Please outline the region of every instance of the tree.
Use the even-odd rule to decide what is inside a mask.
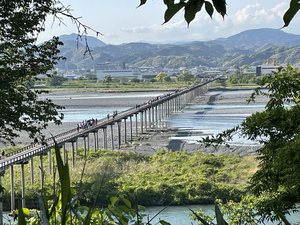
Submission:
[[[250,190],[257,196],[263,197],[263,200],[259,201],[258,212],[265,218],[273,220],[281,220],[287,223],[284,215],[296,209],[300,201],[300,164],[299,166],[300,153],[299,149],[300,143],[300,73],[294,70],[291,65],[286,68],[281,68],[272,75],[264,76],[261,81],[262,87],[267,88],[267,92],[258,87],[248,101],[254,101],[256,96],[261,95],[270,98],[263,112],[258,112],[246,118],[241,125],[217,135],[216,137],[203,139],[202,142],[209,144],[214,143],[226,143],[227,140],[232,140],[233,134],[237,133],[253,141],[257,141],[263,145],[258,151],[260,163],[258,171],[251,177],[250,184]]]
[[[64,82],[62,81],[66,81],[67,79],[63,77],[58,75],[56,73],[54,74],[50,77],[49,76],[46,80],[46,84],[50,86],[59,86]]]
[[[164,77],[169,76],[165,73],[162,72],[160,73],[155,77],[157,81],[162,82],[163,82]]]
[[[106,75],[105,77],[104,75],[103,83],[110,83],[112,81],[112,77],[110,75]]]
[[[194,80],[194,76],[190,73],[188,72],[184,72],[180,74],[177,78],[178,81],[186,82]]]
[[[163,77],[163,82],[171,82],[171,77],[168,75]]]
[[[188,25],[193,21],[197,13],[201,11],[201,10],[204,5],[206,13],[212,18],[215,9],[224,19],[227,12],[227,5],[226,0],[212,0],[212,2],[205,0],[183,0],[179,1],[171,0],[164,0],[164,4],[168,7],[167,8],[164,15],[164,24],[171,20],[173,16],[179,12],[182,8],[184,11],[184,18]],[[290,6],[285,13],[283,17],[284,26],[282,27],[287,27],[290,23],[299,10],[300,6],[299,0],[290,0]],[[148,0],[140,0],[140,6],[144,5]]]
[[[56,37],[40,45],[37,45],[35,35],[44,30],[43,23],[47,15],[52,13],[55,8],[53,0],[46,0],[38,1],[30,0],[18,1],[4,0],[0,2],[0,100],[0,141],[14,143],[13,139],[18,136],[18,131],[26,131],[29,135],[32,138],[44,128],[48,126],[48,122],[53,121],[57,124],[61,123],[63,116],[58,114],[57,110],[62,108],[48,99],[43,101],[38,99],[38,94],[45,93],[45,91],[31,89],[26,83],[37,80],[36,76],[39,74],[46,74],[62,57],[56,56],[59,53],[58,46],[62,44]]]

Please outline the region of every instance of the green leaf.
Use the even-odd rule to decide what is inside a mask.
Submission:
[[[61,184],[61,197],[62,209],[61,221],[62,225],[63,225],[66,223],[66,219],[67,209],[69,203],[71,199],[70,183],[70,179],[68,163],[66,161],[66,164],[64,166],[63,163],[59,149],[59,148],[54,138],[53,138],[55,145],[55,151],[57,163],[58,171]]]
[[[191,209],[189,207],[189,209],[199,221],[203,223],[203,225],[211,225],[201,217]]]
[[[118,201],[118,197],[114,196],[110,198],[111,204],[113,205]]]
[[[224,219],[222,214],[217,204],[215,202],[215,211],[217,223],[217,225],[228,225],[228,224]]]
[[[146,0],[140,0],[140,4],[137,8],[143,5],[148,1]]]
[[[290,23],[294,16],[296,15],[300,8],[300,5],[299,0],[291,0],[290,2],[290,6],[288,10],[285,13],[283,17],[284,25],[283,27],[287,27]]]
[[[214,11],[213,7],[211,3],[207,1],[205,1],[205,8],[207,13],[208,13],[211,18],[212,18],[213,12]]]
[[[168,7],[166,11],[165,10],[164,18],[165,20],[163,24],[167,23],[175,14],[185,6],[185,3],[181,2],[177,4],[171,4],[167,5]]]
[[[26,225],[25,217],[22,207],[22,203],[20,199],[18,199],[18,224],[21,225]]]
[[[213,4],[218,13],[224,18],[224,17],[226,14],[226,1],[224,0],[212,0],[213,2]]]
[[[188,24],[189,25],[192,20],[194,20],[196,13],[200,11],[202,7],[203,3],[203,1],[201,0],[190,0],[186,6],[185,7],[185,12],[184,16],[186,21]]]
[[[171,224],[163,220],[160,220],[159,223],[163,225],[171,225]]]

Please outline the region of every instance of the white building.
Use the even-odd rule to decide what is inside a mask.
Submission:
[[[141,73],[138,69],[134,68],[127,68],[125,67],[125,63],[114,63],[107,62],[103,63],[100,63],[96,65],[95,69],[97,72],[97,80],[103,80],[105,76],[109,75],[110,76],[113,78],[120,77],[129,78],[136,78],[140,79],[142,78],[142,74]]]

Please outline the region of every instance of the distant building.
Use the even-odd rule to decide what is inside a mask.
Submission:
[[[125,63],[116,63],[107,62],[103,63],[98,63],[95,67],[96,72],[97,70],[97,80],[103,80],[105,76],[109,75],[110,76],[113,78],[120,77],[129,78],[136,78],[140,79],[143,77],[142,76],[141,72],[137,69],[131,68],[127,68],[125,67]]]
[[[256,68],[256,75],[259,76],[268,74],[272,74],[272,73],[277,71],[279,67],[283,66],[282,65],[280,66],[275,64],[275,60],[273,58],[269,63],[268,58],[263,64],[257,67]]]
[[[256,67],[252,67],[248,68],[244,68],[243,71],[244,74],[256,74]]]

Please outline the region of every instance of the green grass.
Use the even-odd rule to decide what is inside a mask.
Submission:
[[[145,205],[188,204],[196,204],[211,203],[217,198],[225,200],[238,200],[244,194],[249,176],[255,172],[257,167],[257,162],[254,157],[247,157],[207,154],[198,152],[194,153],[164,151],[160,151],[153,155],[148,156],[137,153],[131,152],[103,150],[87,152],[87,160],[82,181],[80,179],[85,163],[83,156],[83,149],[79,149],[80,155],[76,157],[75,167],[73,168],[69,160],[72,185],[78,190],[83,203],[88,205],[96,202],[97,206],[107,205],[110,197],[123,193],[134,204]],[[36,206],[36,195],[41,188],[40,181],[39,157],[34,157],[34,171],[35,183],[31,186],[30,177],[30,164],[25,165],[26,194],[27,200],[27,206],[31,208]],[[49,174],[49,169],[48,156],[43,156],[45,185],[44,187],[50,197],[53,192],[53,180],[56,180],[55,185],[57,188],[58,182],[58,175]],[[5,189],[3,196],[4,207],[9,211],[10,195],[10,180],[9,169],[2,179],[2,184]],[[14,166],[15,184],[14,182],[16,196],[20,198],[21,192],[21,174],[20,170],[21,166]]]

